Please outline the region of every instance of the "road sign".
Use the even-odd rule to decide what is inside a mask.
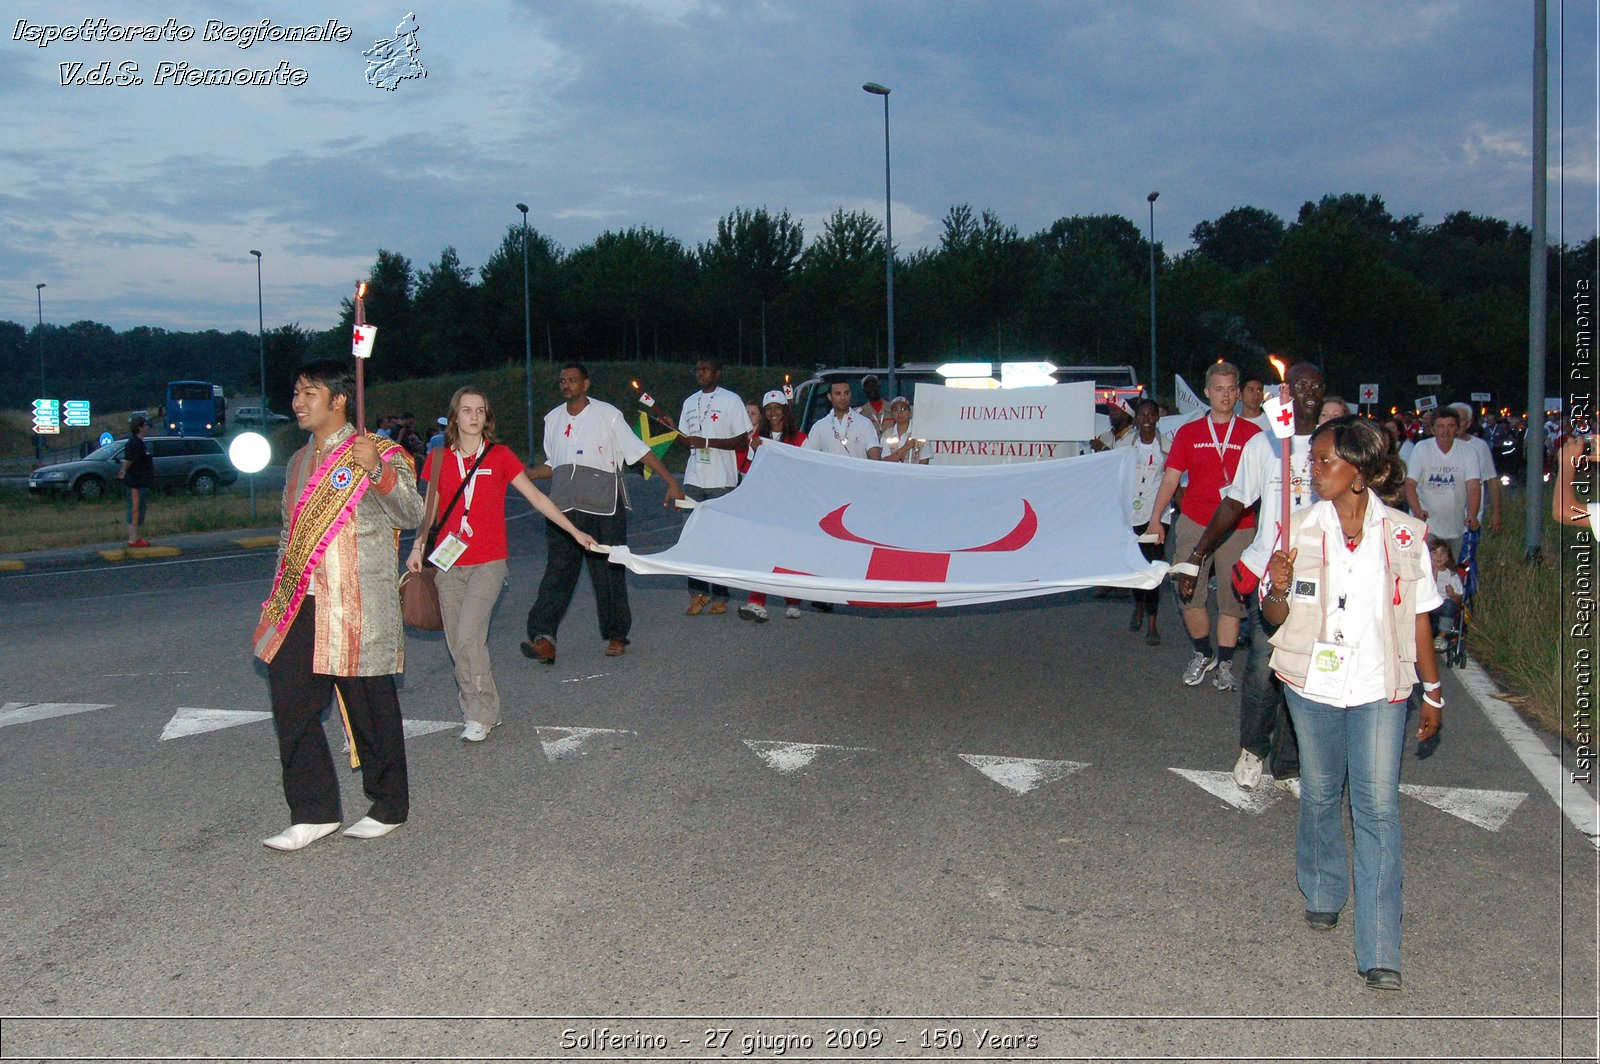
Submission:
[[[53,399],[35,399],[32,404],[33,430],[36,434],[60,434],[60,401]]]
[[[102,432],[98,438],[98,445],[102,447],[108,446],[114,442],[114,436],[108,431]]]
[[[1375,383],[1364,383],[1359,385],[1359,403],[1364,404],[1374,404],[1379,402],[1379,385]]]
[[[1475,403],[1488,403],[1492,401],[1492,393],[1486,392],[1471,392],[1470,397],[1471,401]]]
[[[1419,374],[1416,379],[1418,385],[1427,386],[1438,386],[1442,385],[1442,375],[1438,374]]]
[[[86,400],[67,400],[64,404],[64,423],[69,427],[88,427],[91,422],[90,402]]]

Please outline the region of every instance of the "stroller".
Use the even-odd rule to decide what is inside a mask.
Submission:
[[[1445,646],[1441,654],[1441,663],[1448,667],[1463,668],[1466,660],[1466,640],[1470,624],[1475,596],[1479,581],[1479,568],[1476,559],[1480,538],[1480,531],[1468,530],[1463,537],[1461,553],[1456,566],[1463,588],[1460,612],[1453,631],[1443,634]]]

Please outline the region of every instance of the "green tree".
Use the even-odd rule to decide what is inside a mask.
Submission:
[[[660,358],[664,329],[669,349],[682,339],[678,334],[687,319],[695,289],[696,273],[694,258],[676,238],[644,226],[620,232],[606,231],[590,244],[575,250],[566,261],[577,305],[575,317],[587,328],[586,346],[598,357],[643,359],[646,332],[649,328],[651,358]]]
[[[802,254],[804,236],[802,224],[792,220],[787,209],[773,216],[764,206],[753,211],[739,207],[718,221],[716,238],[701,245],[698,254],[701,283],[711,305],[713,327],[731,320],[740,324],[739,335],[747,315],[759,321],[760,364],[768,364],[768,308],[785,292]],[[737,360],[743,361],[742,345]]]
[[[530,225],[527,235],[529,329],[525,335],[523,273],[522,226],[518,223],[509,225],[499,246],[479,270],[479,326],[483,334],[482,344],[490,364],[509,361],[520,364],[525,354],[525,336],[530,333],[535,359],[555,358],[556,330],[571,315],[571,298],[564,288],[563,262],[566,252],[552,239]]]
[[[472,282],[473,269],[462,264],[454,247],[446,246],[438,260],[423,271],[418,278],[413,310],[421,351],[428,363],[438,369],[458,367],[464,369],[486,366],[499,360],[492,357],[476,313],[480,294]]]
[[[875,347],[874,340],[885,320],[885,268],[883,226],[873,215],[862,211],[848,211],[836,209],[824,223],[819,234],[802,256],[797,285],[799,306],[794,325],[806,339],[801,346],[836,364],[867,363]]]
[[[1235,272],[1266,263],[1276,255],[1283,241],[1285,226],[1282,220],[1269,211],[1247,206],[1234,208],[1213,221],[1202,221],[1194,227],[1190,236],[1195,245],[1195,253]]]

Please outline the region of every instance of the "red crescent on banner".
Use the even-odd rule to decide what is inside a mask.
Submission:
[[[953,549],[935,553],[1009,552],[1018,550],[1030,543],[1038,531],[1038,521],[1036,513],[1028,501],[1023,499],[1023,513],[1015,527],[1005,535],[990,543],[971,547]],[[844,514],[851,504],[847,503],[824,516],[819,522],[819,528],[832,538],[891,550],[904,551],[912,548],[898,547],[864,538],[849,531],[844,524]]]

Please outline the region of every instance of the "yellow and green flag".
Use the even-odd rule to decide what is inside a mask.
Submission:
[[[642,411],[638,415],[638,429],[636,433],[645,444],[660,458],[665,458],[665,454],[679,434],[677,431],[670,431],[657,435],[653,435],[648,414]],[[647,465],[642,473],[647,480],[653,475]]]

